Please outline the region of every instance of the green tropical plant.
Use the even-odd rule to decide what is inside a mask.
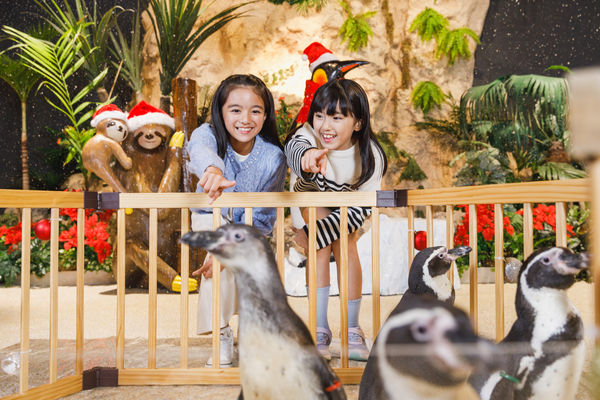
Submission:
[[[559,70],[568,73],[572,71],[567,67],[562,65],[554,65],[547,67],[544,71],[544,72],[554,70]]]
[[[474,31],[467,27],[463,27],[455,29],[443,31],[438,37],[436,55],[438,58],[444,55],[448,58],[448,65],[453,65],[457,57],[462,57],[466,59],[471,58],[471,52],[469,49],[469,37],[477,44],[481,43],[478,36]]]
[[[80,38],[83,30],[88,23],[81,22],[75,29],[67,29],[55,43],[36,38],[6,25],[3,29],[16,44],[12,47],[19,49],[21,60],[30,68],[42,76],[40,87],[45,87],[53,94],[54,100],[46,96],[46,101],[53,107],[67,117],[71,125],[64,130],[73,148],[64,164],[75,159],[86,180],[87,188],[87,174],[81,160],[81,148],[87,138],[91,137],[89,131],[83,130],[82,126],[88,121],[94,112],[93,103],[84,100],[104,78],[108,72],[106,68],[87,85],[74,95],[71,94],[68,79],[81,68],[86,59],[78,58],[82,45]]]
[[[549,161],[539,166],[536,171],[543,180],[575,179],[587,177],[587,175],[585,171],[576,168],[570,164],[566,163],[560,163]]]
[[[422,41],[426,42],[434,39],[439,40],[440,35],[447,31],[449,24],[448,19],[436,11],[428,7],[418,14],[411,24],[408,32],[412,32],[416,31]]]
[[[144,82],[142,76],[143,59],[142,54],[143,40],[140,11],[140,4],[138,0],[138,5],[136,10],[132,16],[132,24],[131,35],[129,39],[122,31],[118,25],[115,26],[116,33],[112,32],[110,34],[111,41],[113,45],[110,50],[116,60],[122,60],[122,65],[113,59],[111,63],[116,70],[121,69],[121,75],[132,90],[134,95],[136,104],[143,100],[142,90]]]
[[[348,49],[353,52],[355,52],[367,46],[369,38],[373,33],[371,28],[367,20],[375,15],[377,11],[368,11],[361,14],[353,14],[347,2],[342,0],[339,3],[347,15],[347,18],[339,30],[338,35],[342,37],[342,43],[348,40]]]
[[[235,12],[240,8],[252,2],[246,2],[224,9],[201,23],[199,27],[195,27],[196,22],[207,8],[202,8],[202,0],[149,0],[151,12],[149,13],[157,43],[161,64],[160,78],[161,100],[161,107],[165,112],[170,113],[170,104],[171,82],[181,71],[187,62],[206,39],[233,20],[243,16],[246,12]]]
[[[394,142],[391,136],[395,133],[385,131],[381,131],[376,134],[377,140],[381,146],[389,162],[390,161],[399,160],[400,155],[399,151]]]
[[[75,9],[72,8],[66,0],[61,3],[65,9],[64,12],[56,0],[35,0],[36,4],[45,11],[47,15],[46,20],[62,35],[69,31],[75,31],[81,29],[78,39],[81,43],[77,51],[77,56],[84,60],[83,67],[91,81],[100,75],[108,66],[108,42],[111,30],[117,25],[117,17],[124,9],[119,6],[113,6],[101,16],[97,14],[97,2],[94,0],[92,12],[88,9],[84,0],[75,0]],[[104,86],[104,76],[96,88],[98,100],[102,103],[109,101],[109,96]]]
[[[398,183],[403,180],[417,181],[421,181],[427,179],[427,175],[425,173],[420,167],[417,162],[412,155],[407,152],[403,150],[398,151],[402,157],[406,158],[406,163],[403,169],[399,178]]]
[[[482,184],[493,184],[510,182],[513,175],[509,165],[509,159],[497,149],[486,143],[478,142],[480,148],[463,152],[454,157],[450,162],[450,166],[452,166],[461,159],[464,159],[465,164],[455,175],[456,180],[454,184],[457,186],[472,186]]]
[[[448,96],[444,93],[438,85],[430,81],[420,81],[415,87],[411,93],[411,101],[415,109],[420,109],[424,114],[428,114],[434,107],[440,108],[441,104],[445,101]]]

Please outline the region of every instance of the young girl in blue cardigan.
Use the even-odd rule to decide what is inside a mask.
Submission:
[[[274,105],[272,94],[261,80],[253,75],[232,75],[221,82],[213,97],[211,109],[212,124],[205,123],[193,131],[185,150],[189,156],[188,170],[200,178],[195,192],[207,193],[212,202],[224,192],[282,192],[287,168],[285,158],[276,130]],[[220,321],[221,335],[220,358],[221,367],[231,366],[233,352],[233,333],[228,324],[236,309],[236,290],[233,276],[226,268],[221,275],[221,292]],[[212,332],[212,256],[208,254],[201,268],[191,275],[202,277],[199,289],[198,320],[198,334]],[[276,217],[276,210],[272,208],[253,208],[253,225],[267,235],[271,234]],[[192,215],[192,230],[212,229],[212,209],[195,209]],[[222,208],[223,222],[244,223],[244,208]],[[210,359],[206,365],[211,365]]]

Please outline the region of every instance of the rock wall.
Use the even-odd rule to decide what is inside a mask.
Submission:
[[[435,59],[435,43],[422,43],[416,34],[408,32],[411,22],[426,7],[431,7],[449,19],[451,29],[466,26],[480,34],[489,4],[489,0],[383,0],[349,1],[353,14],[374,10],[378,13],[369,20],[373,31],[368,46],[357,53],[351,53],[337,34],[347,16],[336,0],[329,0],[323,10],[303,15],[287,4],[277,6],[267,2],[256,3],[246,7],[249,11],[247,16],[232,22],[205,41],[183,70],[180,76],[195,79],[200,87],[209,86],[213,91],[222,79],[233,73],[251,73],[264,78],[276,98],[283,96],[287,103],[299,103],[303,95],[305,80],[311,78],[307,61],[302,60],[302,50],[313,41],[320,41],[340,59],[361,59],[371,62],[348,73],[347,77],[360,83],[368,94],[372,112],[372,124],[375,132],[384,131],[393,132],[396,146],[412,154],[428,176],[427,180],[418,183],[406,182],[397,183],[399,169],[392,164],[384,182],[385,188],[414,187],[420,183],[425,187],[451,186],[453,172],[447,165],[453,156],[440,141],[434,141],[429,133],[415,129],[412,124],[422,119],[422,112],[414,110],[410,102],[410,92],[420,80],[431,80],[458,100],[464,91],[472,86],[474,60],[457,59],[453,66],[448,66],[445,58]],[[160,97],[159,82],[160,63],[154,35],[147,35],[144,50],[145,99],[158,107]],[[212,2],[205,15],[210,16],[224,7],[223,2]],[[449,109],[445,107],[440,111],[433,112],[431,116],[442,117]],[[146,14],[143,23],[147,32],[153,31]],[[226,4],[238,4],[242,1],[234,0]]]

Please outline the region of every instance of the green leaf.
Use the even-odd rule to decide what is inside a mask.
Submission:
[[[412,32],[416,31],[422,41],[429,41],[434,38],[438,40],[440,36],[446,31],[449,24],[447,18],[443,16],[436,11],[430,8],[426,8],[413,20],[408,32]]]
[[[430,81],[420,81],[415,87],[411,93],[411,101],[415,109],[420,109],[425,114],[429,113],[433,107],[440,108],[441,104],[445,101],[447,97],[437,85]]]

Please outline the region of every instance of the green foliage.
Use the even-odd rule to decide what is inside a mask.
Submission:
[[[202,8],[202,0],[148,0],[152,12],[149,13],[156,39],[161,62],[160,85],[162,95],[167,96],[171,93],[171,80],[177,77],[187,62],[206,39],[233,20],[243,16],[246,12],[235,12],[240,8],[252,2],[247,2],[221,10],[215,15],[205,20],[196,29],[195,24],[207,8]]]
[[[35,0],[36,4],[45,11],[47,15],[46,19],[59,34],[63,35],[70,31],[81,31],[77,38],[81,44],[77,49],[77,57],[84,60],[83,67],[86,72],[90,81],[101,75],[108,68],[108,43],[111,30],[117,25],[117,17],[124,9],[119,6],[113,6],[101,16],[97,14],[97,2],[93,1],[94,6],[90,13],[84,0],[75,0],[75,9],[72,8],[66,0],[62,2],[65,12],[55,0]],[[103,88],[104,75],[98,84]],[[102,102],[108,101],[107,97],[98,99]]]
[[[368,44],[369,37],[373,35],[371,28],[367,20],[375,15],[377,11],[370,11],[360,14],[354,15],[350,9],[350,7],[346,1],[340,0],[339,3],[346,13],[347,14],[347,18],[338,32],[338,36],[342,36],[342,43],[348,40],[348,49],[353,52],[357,52]]]
[[[421,181],[427,179],[427,175],[425,173],[420,167],[412,155],[402,150],[401,153],[407,160],[406,164],[399,178],[399,182],[403,180],[408,180],[418,182],[416,181]]]
[[[36,38],[10,27],[5,26],[4,30],[16,44],[12,47],[20,50],[21,60],[30,68],[42,76],[40,87],[46,87],[53,95],[55,99],[45,98],[48,103],[67,117],[72,125],[64,129],[64,133],[72,147],[65,164],[73,159],[77,161],[78,168],[87,176],[81,160],[81,149],[86,140],[91,136],[89,132],[81,128],[91,117],[94,111],[93,102],[82,100],[106,77],[107,69],[103,71],[87,85],[74,95],[71,94],[68,79],[81,68],[86,59],[78,58],[82,45],[80,38],[85,25],[90,24],[82,22],[75,30],[69,29],[54,43]]]
[[[0,282],[7,286],[13,285],[21,271],[21,250],[20,246],[13,251],[9,251],[6,245],[0,243]],[[43,241],[34,237],[30,243],[30,272],[40,277],[44,276],[50,269],[50,246],[49,241]]]
[[[69,153],[70,150],[65,146],[58,146],[45,148],[39,147],[33,150],[38,154],[37,159],[42,159],[46,168],[40,169],[33,169],[30,171],[31,177],[31,189],[42,190],[61,190],[62,183],[66,181],[68,177],[74,173],[74,164],[67,166],[64,165],[64,161]],[[61,131],[49,128],[46,128],[52,135],[58,138],[57,142],[61,141]]]
[[[432,109],[434,107],[440,108],[441,104],[445,101],[448,96],[444,93],[442,91],[438,85],[430,81],[421,81],[416,85],[411,94],[411,101],[415,109],[420,109],[424,114],[428,114]]]
[[[576,168],[570,164],[566,163],[551,162],[547,162],[544,164],[539,166],[536,171],[543,180],[575,179],[587,177],[587,173],[584,171]]]
[[[544,71],[544,72],[554,70],[559,70],[568,73],[572,71],[567,67],[562,65],[554,65],[547,67]]]
[[[115,26],[116,34],[110,31],[110,37],[112,44],[110,50],[116,60],[122,60],[122,66],[113,59],[111,62],[114,68],[118,70],[121,66],[121,75],[125,80],[134,93],[141,93],[143,86],[142,70],[143,64],[142,50],[143,48],[143,34],[141,24],[140,5],[138,0],[137,10],[132,15],[132,26],[131,35],[129,39],[122,31],[118,25]]]
[[[452,167],[459,159],[464,159],[465,165],[459,170],[455,176],[455,186],[470,186],[482,184],[488,184],[507,183],[512,175],[511,171],[509,167],[509,162],[505,155],[501,154],[499,150],[485,143],[480,143],[483,147],[483,149],[472,150],[464,152],[454,157],[450,164]]]
[[[421,40],[426,42],[435,39],[439,41],[439,36],[446,32],[449,24],[448,19],[431,8],[427,7],[414,19],[409,29],[409,32],[415,32],[420,36]]]
[[[296,7],[297,11],[303,14],[306,14],[314,8],[317,13],[324,7],[328,0],[267,0],[271,3],[278,5],[285,3],[287,3]]]
[[[260,77],[264,82],[266,86],[270,87],[279,83],[286,80],[294,75],[296,67],[293,63],[292,65],[286,68],[282,68],[275,72],[263,72],[259,73]]]
[[[276,123],[276,127],[279,139],[283,144],[292,125],[295,121],[295,114],[299,108],[299,104],[289,105],[285,102],[283,97],[278,98],[279,104],[279,109],[275,111]]]
[[[384,151],[388,161],[394,161],[400,159],[400,153],[397,148],[391,136],[395,133],[384,131],[379,131],[376,135],[378,141]]]
[[[469,49],[469,43],[468,38],[470,37],[475,43],[479,44],[481,43],[477,34],[472,29],[465,27],[443,31],[438,37],[436,55],[438,58],[444,55],[448,57],[448,64],[452,65],[458,56],[468,59],[471,57],[471,52]]]

